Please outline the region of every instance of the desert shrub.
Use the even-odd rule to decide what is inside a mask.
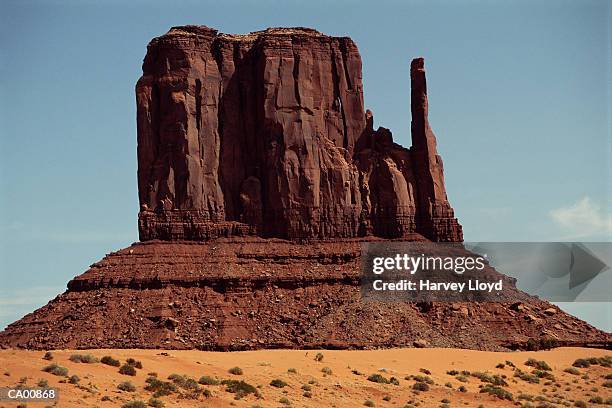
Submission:
[[[434,381],[429,376],[415,375],[417,376],[413,376],[412,379],[420,383],[434,384]]]
[[[506,390],[498,386],[496,386],[491,384],[487,384],[480,389],[480,393],[489,393],[487,394],[493,395],[500,399],[512,400],[513,398],[512,394]]]
[[[603,404],[604,402],[602,397],[598,396],[594,396],[595,397],[591,397],[589,400],[590,403],[599,404]]]
[[[243,375],[243,370],[239,367],[233,367],[228,370],[228,371],[230,374],[237,375]]]
[[[576,359],[572,365],[573,367],[582,368],[587,368],[591,365],[589,361],[585,359],[581,358],[577,359]]]
[[[127,364],[122,365],[119,370],[119,373],[124,375],[135,376],[136,374],[136,370],[133,366],[126,363]]]
[[[103,356],[100,361],[102,363],[106,365],[117,367],[121,366],[120,361],[115,359],[110,356]]]
[[[280,379],[273,379],[270,383],[271,386],[278,388],[282,388],[288,385],[286,382]]]
[[[48,351],[44,354],[43,359],[48,360],[53,360],[54,357],[52,352]]]
[[[525,363],[525,365],[530,366],[539,370],[550,371],[552,371],[551,367],[544,361],[542,360],[538,360],[531,358],[529,358]]]
[[[537,369],[532,371],[532,374],[539,378],[542,378],[547,379],[553,381],[555,380],[555,377],[550,372],[542,370]]]
[[[452,390],[453,386],[451,382],[448,382],[444,384],[446,386],[444,387],[451,388]]]
[[[587,404],[583,401],[582,400],[578,400],[574,402],[574,407],[581,408],[587,408]]]
[[[459,371],[455,370],[450,370],[446,372],[448,375],[455,376],[459,374]]]
[[[458,387],[458,391],[462,392],[463,393],[467,392],[467,388],[464,386],[462,385]]]
[[[122,405],[122,408],[147,408],[147,405],[142,401],[138,400],[134,400],[126,403]]]
[[[327,375],[331,375],[332,373],[332,372],[331,368],[327,367],[323,367],[320,371]]]
[[[412,389],[418,391],[427,391],[429,390],[429,386],[427,383],[423,382],[418,382],[418,381],[413,384]]]
[[[149,391],[154,393],[152,397],[156,398],[169,395],[172,393],[177,391],[176,385],[170,382],[160,380],[155,377],[151,376],[146,379],[146,383],[145,390]]]
[[[226,391],[230,393],[234,393],[242,395],[252,394],[250,393],[256,394],[257,390],[254,386],[242,380],[238,381],[239,380],[224,380],[220,383],[226,386]]]
[[[72,384],[78,384],[80,380],[80,378],[76,375],[72,375],[69,379],[69,383]]]
[[[383,398],[383,400],[388,402],[389,400],[390,402],[391,398],[389,395],[385,395]]]
[[[283,404],[284,405],[291,405],[291,403],[289,399],[285,397],[283,397],[279,399],[279,402]]]
[[[297,370],[294,368],[289,368],[287,371],[288,373],[293,374],[297,374]]]
[[[608,388],[612,388],[612,381],[606,381],[601,385],[604,387]]]
[[[148,404],[150,407],[157,408],[164,408],[165,404],[160,400],[156,398],[151,398],[150,400],[149,398]]]
[[[96,357],[90,354],[83,355],[81,354],[74,354],[69,357],[70,362],[71,361],[77,363],[88,363],[86,364],[98,363],[99,361]]]
[[[395,377],[390,377],[389,382],[390,384],[398,386],[400,384],[398,379]]]
[[[132,392],[136,391],[136,387],[129,381],[124,381],[126,382],[122,382],[116,386],[120,391]]]
[[[371,400],[366,400],[363,405],[369,407],[375,407],[375,405],[373,401]]]
[[[389,380],[380,374],[376,373],[369,376],[367,379],[369,381],[377,383],[388,384],[390,383]]]
[[[580,371],[578,370],[574,367],[569,367],[565,369],[564,368],[564,372],[574,375],[580,375]]]
[[[52,364],[47,366],[42,369],[42,371],[50,373],[57,376],[67,376],[68,372],[68,369],[59,365],[55,363]]]
[[[518,370],[514,372],[514,377],[520,378],[522,380],[530,383],[537,384],[541,381],[539,379],[537,376],[521,371],[523,370]]]
[[[505,364],[503,363],[499,363],[494,367],[499,369],[503,369],[505,368]]]
[[[202,376],[198,381],[199,384],[206,385],[217,385],[220,383],[219,380],[216,379],[210,376]]]
[[[449,404],[451,401],[449,399],[445,398],[441,400],[441,403]]]
[[[111,399],[111,397],[105,395],[105,397],[104,395],[101,399],[101,401],[110,401]]]
[[[519,400],[533,401],[534,399],[533,395],[520,393],[517,397],[518,401]]]
[[[431,375],[431,371],[427,369],[423,368],[420,368],[419,371],[424,374],[429,375]]]
[[[304,396],[302,397],[311,398],[312,398],[312,394],[313,395],[311,392],[307,391],[305,391],[302,395]]]
[[[37,386],[41,388],[47,388],[49,385],[47,380],[45,379],[39,379],[38,383],[37,381]]]
[[[142,369],[143,367],[141,361],[136,360],[132,358],[128,358],[126,361],[127,364],[134,367],[138,369]]]
[[[471,374],[471,375],[479,379],[483,382],[492,384],[496,386],[506,386],[507,384],[505,380],[501,377],[498,375],[492,375],[488,373],[476,372],[475,372]]]
[[[316,354],[314,358],[315,361],[319,362],[323,361],[324,355],[320,352]]]
[[[468,377],[464,375],[459,375],[455,377],[458,381],[463,382],[468,382]]]
[[[354,368],[351,372],[353,373],[351,374],[357,375],[361,375],[363,374],[359,371],[355,369]]]
[[[311,385],[305,384],[303,385],[302,385],[301,389],[305,391],[311,391],[312,389]]]
[[[167,378],[170,380],[176,385],[184,389],[188,390],[201,391],[197,381],[189,376],[176,374],[172,374]]]

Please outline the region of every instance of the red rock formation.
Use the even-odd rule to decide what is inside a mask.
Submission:
[[[393,143],[390,131],[381,128],[374,132],[364,110],[360,54],[351,39],[326,36],[310,28],[270,29],[245,35],[227,35],[203,26],[174,27],[166,34],[151,41],[136,90],[138,110],[138,172],[140,205],[139,226],[141,240],[164,239],[206,240],[221,236],[254,235],[302,240],[355,237],[373,235],[387,238],[404,237],[415,232],[437,241],[462,241],[462,232],[445,195],[440,159],[435,150],[435,137],[428,126],[413,126],[413,148],[409,151]],[[413,123],[426,123],[426,97],[423,76],[413,85]]]
[[[232,350],[271,348],[310,348],[451,347],[490,350],[504,350],[537,346],[543,339],[554,339],[557,345],[587,345],[605,347],[610,345],[610,336],[554,307],[555,313],[550,313],[551,304],[525,294],[513,287],[510,279],[493,270],[488,272],[505,281],[504,294],[508,302],[454,303],[375,302],[361,300],[359,270],[362,238],[301,244],[283,240],[248,237],[221,239],[210,242],[171,242],[151,241],[136,244],[107,256],[68,284],[68,290],[35,312],[12,324],[0,336],[0,347],[40,349],[91,348],[142,348]]]
[[[459,347],[492,350],[529,347],[554,338],[558,345],[610,345],[610,336],[561,311],[551,313],[551,305],[517,290],[513,280],[490,268],[486,272],[506,281],[500,303],[431,303],[362,301],[360,291],[361,243],[397,236],[409,240],[461,241],[461,231],[446,197],[440,157],[427,118],[427,97],[422,58],[412,62],[412,147],[408,150],[394,143],[389,129],[372,129],[372,113],[363,109],[360,58],[354,43],[348,38],[331,38],[309,29],[272,29],[243,36],[219,35],[208,27],[178,27],[151,42],[137,87],[140,231],[142,242],[109,255],[69,282],[67,291],[0,332],[0,347],[48,348],[176,348],[227,349],[335,347],[360,348],[407,346]]]

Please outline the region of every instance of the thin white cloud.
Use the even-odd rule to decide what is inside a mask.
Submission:
[[[564,239],[579,239],[603,237],[612,238],[612,214],[603,210],[600,205],[594,202],[590,197],[586,196],[573,204],[554,209],[548,213],[553,220],[567,235]]]

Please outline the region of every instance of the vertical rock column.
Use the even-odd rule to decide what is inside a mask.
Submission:
[[[448,201],[445,189],[442,158],[437,154],[436,139],[428,120],[428,103],[426,78],[423,58],[415,58],[411,64],[411,111],[412,115],[411,130],[412,140],[411,155],[416,182],[417,198],[417,209],[416,224],[417,232],[434,241],[463,241],[462,229],[454,216],[454,212]]]

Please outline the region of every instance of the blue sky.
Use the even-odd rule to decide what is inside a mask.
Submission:
[[[229,33],[243,33],[273,26],[309,26],[331,35],[351,35],[362,54],[365,103],[374,113],[376,126],[390,127],[397,142],[410,145],[409,62],[415,56],[426,57],[430,103],[430,118],[444,160],[448,195],[469,241],[611,241],[612,173],[610,30],[610,1],[367,1],[196,1],[153,2],[33,1],[3,1],[0,11],[0,328],[63,291],[67,282],[105,254],[137,241],[136,139],[134,90],[148,41],[175,25],[204,24]],[[563,306],[608,331],[612,330],[612,309],[609,304],[595,303]]]

